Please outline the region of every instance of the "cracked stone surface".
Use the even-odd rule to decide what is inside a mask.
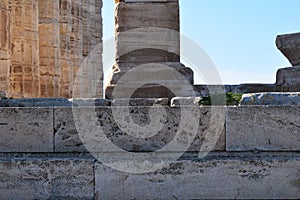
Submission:
[[[0,110],[0,151],[3,152],[53,152],[53,108],[2,108]]]
[[[229,107],[228,110],[226,120],[226,151],[253,151],[257,150],[266,151],[300,151],[300,119],[299,119],[300,111],[299,107],[295,106],[246,106],[242,107]]]
[[[94,195],[94,181],[93,160],[80,160],[58,159],[57,160],[48,158],[48,160],[36,159],[13,160],[7,161],[0,161],[0,198],[5,199],[77,199],[93,200]]]
[[[248,199],[299,198],[300,194],[300,186],[299,182],[300,178],[299,169],[300,163],[299,159],[264,159],[248,158],[241,159],[241,157],[231,159],[221,158],[213,160],[204,160],[195,162],[191,161],[178,161],[156,172],[143,174],[129,174],[113,170],[101,164],[96,164],[96,175],[95,179],[96,183],[96,192],[99,196],[99,199],[103,198],[118,199],[197,199],[242,199],[246,198]]]

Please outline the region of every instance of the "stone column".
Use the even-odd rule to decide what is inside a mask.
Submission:
[[[116,85],[123,88],[124,96],[128,95],[128,88],[135,87],[135,80],[131,80],[126,83],[119,84],[118,81],[128,71],[140,65],[149,63],[166,65],[182,74],[190,84],[193,84],[193,72],[180,63],[180,34],[179,11],[179,0],[116,0],[115,15],[115,25],[116,51],[114,71],[110,84],[106,89],[106,98],[114,98],[112,93]],[[150,74],[155,75],[156,72],[161,78],[158,82],[144,86],[134,93],[133,98],[141,98],[146,97],[150,98],[163,97],[171,97],[175,95],[165,87],[159,86],[163,83],[169,82],[177,86],[177,93],[181,96],[185,96],[190,93],[181,88],[182,83],[176,82],[175,77],[165,76],[163,75],[172,73],[172,70],[154,71],[150,68],[141,73],[141,75]],[[131,48],[130,52],[126,51]],[[122,95],[117,96],[122,97]]]
[[[292,90],[290,91],[294,90],[293,87],[295,88],[299,88],[300,86],[300,33],[293,33],[295,34],[291,34],[281,35],[277,36],[276,41],[277,48],[283,53],[290,62],[292,66],[292,67],[283,68],[278,70],[276,84],[287,88],[287,91]]]
[[[41,92],[40,97],[59,97],[60,91],[60,76],[61,72],[60,65],[60,34],[59,25],[60,19],[59,4],[59,0],[50,0],[44,1],[39,1],[39,46],[40,66],[40,70]]]
[[[101,0],[72,0],[72,23],[71,46],[71,56],[73,63],[73,81],[74,86],[73,97],[78,98],[85,98],[98,97],[102,98],[103,94],[102,84],[103,80],[102,57],[102,18],[101,14],[102,2]],[[98,83],[100,85],[94,85]],[[97,49],[95,50],[95,46]]]
[[[9,72],[11,63],[10,60],[11,55],[10,48],[11,44],[10,37],[10,28],[11,30],[10,19],[9,0],[1,0],[0,3],[0,59],[0,91],[7,93],[8,92],[9,80]]]
[[[60,33],[60,63],[61,71],[60,88],[61,88],[60,92],[60,96],[63,97],[67,97],[67,98],[71,97],[71,93],[73,88],[72,82],[73,84],[73,74],[72,63],[70,55],[70,37],[72,33],[72,28],[71,7],[71,0],[60,0]]]
[[[40,89],[39,84],[39,58],[38,51],[39,47],[38,42],[39,42],[38,31],[38,0],[12,0],[11,3],[11,60],[10,78],[9,95],[11,97],[38,97]]]

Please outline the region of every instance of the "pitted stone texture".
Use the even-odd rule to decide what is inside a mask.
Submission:
[[[291,106],[300,106],[300,93],[256,93],[252,94],[244,94],[240,103],[240,105],[272,105]]]
[[[55,152],[87,152],[87,151],[80,138],[76,129],[74,120],[73,115],[72,108],[68,107],[69,108],[54,108],[54,138]]]
[[[0,108],[0,152],[53,152],[53,109],[51,108]]]
[[[300,65],[300,33],[296,33],[292,34],[282,35],[277,36],[276,41],[277,48],[284,54],[294,67],[295,66]]]
[[[296,67],[283,68],[278,70],[277,73],[276,84],[279,85],[287,86],[294,85],[300,85],[300,66],[294,66]]]
[[[90,107],[80,108],[76,108],[76,113],[80,113],[80,117],[84,119],[89,119],[94,117],[98,125],[88,124],[79,125],[82,122],[78,122],[77,127],[87,126],[85,130],[92,130],[95,128],[100,128],[111,142],[122,149],[132,152],[147,152],[159,150],[168,144],[173,139],[179,128],[182,110],[178,108],[162,107],[131,107],[122,106],[116,108],[116,116],[113,115],[112,108],[107,107],[95,108]],[[186,109],[189,114],[188,118],[199,118],[199,125],[196,137],[191,144],[183,143],[189,147],[188,151],[198,151],[202,148],[203,151],[209,150],[216,151],[225,151],[225,107],[216,107],[212,109],[208,107],[199,108],[191,108],[187,107],[181,109]],[[55,108],[54,114],[55,116],[55,151],[60,152],[85,152],[86,150],[80,139],[73,118],[72,108]],[[126,129],[132,130],[136,134],[144,135],[135,128],[137,124],[142,127],[150,124],[152,121],[149,116],[150,108],[153,115],[162,118],[160,123],[150,127],[151,131],[153,128],[153,134],[145,139],[132,136],[126,133]],[[115,118],[124,116],[125,123],[129,120],[124,113],[128,112],[132,121],[127,127],[119,126],[120,122],[116,122]],[[215,143],[204,143],[208,140],[211,140],[216,136]],[[157,126],[162,128],[157,130]],[[204,146],[209,144],[212,146]],[[88,123],[93,120],[89,120]],[[84,134],[82,131],[80,134]]]
[[[0,161],[0,198],[9,200],[18,199],[84,199],[88,199],[92,200],[94,195],[94,182],[93,161],[87,160],[65,160],[61,159],[57,160],[48,159],[47,161],[43,161],[40,159],[26,159],[22,160],[16,160]]]
[[[228,110],[226,120],[226,151],[254,151],[258,150],[265,151],[300,151],[300,118],[299,120],[300,111],[299,107],[291,106],[272,106],[268,107],[258,106],[247,106],[243,107],[229,107]]]
[[[241,158],[231,159],[222,158],[215,160],[205,160],[196,162],[188,161],[178,161],[163,169],[153,173],[141,174],[129,174],[113,170],[101,164],[96,164],[96,184],[95,188],[98,195],[99,199],[271,199],[300,198],[299,175],[299,170],[300,162],[298,158],[282,159],[261,159],[251,158],[247,159],[240,157]]]
[[[137,98],[135,99],[114,99],[112,102],[112,106],[156,106],[160,105],[163,106],[167,106],[169,102],[169,99],[167,98]]]

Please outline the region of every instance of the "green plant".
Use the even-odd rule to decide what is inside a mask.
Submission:
[[[228,92],[225,94],[213,94],[209,96],[205,97],[202,97],[202,99],[199,103],[200,106],[211,106],[212,104],[215,105],[222,105],[235,106],[239,105],[240,101],[241,101],[242,97],[243,94],[237,93]],[[225,103],[226,101],[226,105]]]

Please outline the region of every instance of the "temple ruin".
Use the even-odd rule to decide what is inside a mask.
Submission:
[[[0,91],[5,91],[7,96],[15,98],[29,97],[33,98],[52,97],[61,97],[70,98],[72,95],[74,80],[80,67],[90,51],[98,45],[102,43],[102,20],[101,16],[102,0],[90,0],[86,1],[76,0],[51,0],[47,1],[29,0],[1,0],[0,5],[1,9],[0,28],[1,41],[0,54],[1,58],[0,63],[1,74],[0,75]],[[101,79],[102,73],[98,77]],[[102,72],[102,68],[98,70]]]
[[[278,70],[276,83],[263,84],[219,85],[194,85],[192,70],[180,63],[179,10],[178,0],[115,0],[115,41],[116,53],[111,75],[107,85],[103,85],[102,46],[102,0],[0,0],[0,199],[198,199],[300,199],[300,37],[298,33],[277,36],[276,46],[290,61],[292,65]],[[243,95],[242,101],[232,105],[226,103],[228,94]],[[220,97],[223,102],[214,105],[213,99]],[[212,88],[222,92],[213,94]],[[208,107],[203,101],[211,101]]]

